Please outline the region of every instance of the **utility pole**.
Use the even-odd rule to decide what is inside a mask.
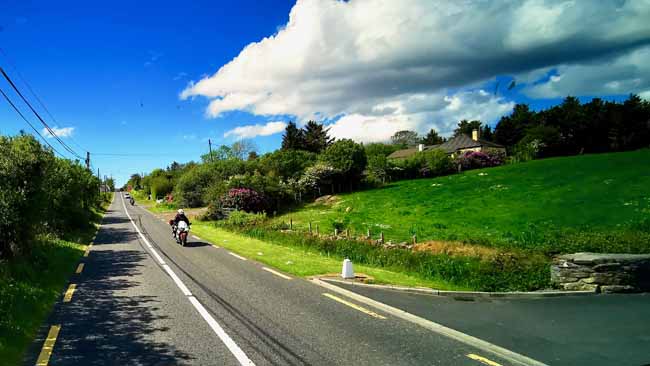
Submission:
[[[211,144],[211,139],[208,140],[209,143],[209,147],[210,161],[213,162],[213,158]]]
[[[86,163],[86,167],[89,171],[90,169],[90,152],[87,152],[86,156],[85,165]]]

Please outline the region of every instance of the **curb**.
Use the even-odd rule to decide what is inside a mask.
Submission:
[[[379,289],[430,295],[439,296],[467,298],[541,298],[571,296],[577,296],[598,295],[596,291],[589,290],[581,291],[544,291],[522,292],[493,292],[471,291],[460,291],[438,290],[434,289],[417,287],[413,288],[408,287],[388,285],[368,284],[329,278],[323,278],[313,277],[320,280],[332,283],[338,283],[357,286]]]

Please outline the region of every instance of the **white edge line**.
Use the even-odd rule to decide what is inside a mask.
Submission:
[[[189,296],[188,298],[192,304],[212,329],[221,339],[226,346],[242,365],[249,365],[253,366],[254,364],[241,349],[224,330],[214,319],[197,299],[193,296]]]
[[[262,267],[262,269],[275,275],[283,278],[287,280],[291,280],[292,278],[286,275],[272,269],[266,267]]]
[[[434,322],[417,316],[397,308],[382,303],[317,279],[312,279],[311,282],[315,284],[348,297],[405,320],[414,323],[432,331],[465,344],[490,353],[517,365],[528,366],[549,366],[543,363],[480,339],[455,330]]]
[[[229,254],[241,260],[246,261],[247,259],[239,255],[232,252],[229,252]]]
[[[192,296],[192,294],[182,281],[176,275],[167,264],[162,265],[163,268],[169,275],[185,296]]]
[[[183,293],[194,307],[208,324],[214,332],[221,340],[235,357],[241,365],[256,366],[246,355],[243,351],[224,330],[197,299],[193,296],[189,290],[173,271],[162,259],[137,227],[129,214],[122,196],[122,202],[127,216],[135,229],[139,235],[147,245],[151,252],[156,256],[163,268],[172,279],[177,286]]]
[[[195,235],[192,235],[193,238],[197,240],[203,240],[201,238]]]

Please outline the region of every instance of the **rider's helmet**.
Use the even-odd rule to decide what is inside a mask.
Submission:
[[[178,211],[178,215],[179,214],[183,215],[184,214],[184,210],[182,209],[178,209],[177,213]]]

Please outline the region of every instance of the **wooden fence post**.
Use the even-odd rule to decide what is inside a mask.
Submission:
[[[291,217],[290,219],[290,223],[289,227],[290,225],[290,229],[292,232],[293,228],[293,221]]]
[[[336,228],[334,228],[334,236],[338,236],[338,229]]]
[[[349,237],[349,229],[346,229],[345,232],[346,239],[347,238]]]
[[[417,236],[415,233],[412,238],[413,242],[413,244],[417,244]]]
[[[370,239],[371,237],[371,233],[370,229],[367,229],[367,236],[366,234],[367,239]]]
[[[311,236],[312,232],[312,224],[310,220],[309,222],[309,226],[308,227],[309,233]]]
[[[319,236],[319,226],[317,223],[316,228],[316,235]]]
[[[384,241],[384,233],[382,232],[380,232],[380,241],[383,245]]]

